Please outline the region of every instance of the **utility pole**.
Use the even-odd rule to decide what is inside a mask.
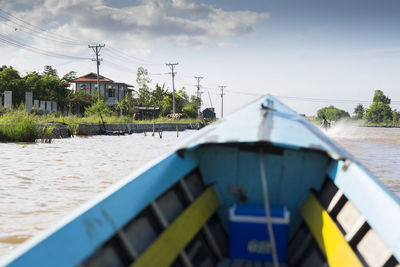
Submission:
[[[226,86],[218,86],[221,90],[221,118],[223,118],[223,98],[224,94],[223,91],[225,87],[226,89]]]
[[[96,59],[92,59],[92,61],[96,61],[97,69],[97,84],[98,96],[100,99],[100,94],[99,77],[99,71],[100,61],[103,59],[99,59],[99,53],[102,47],[105,47],[105,44],[101,45],[100,44],[96,45],[88,45],[88,48],[92,48],[96,55]]]
[[[212,109],[213,107],[212,101],[210,96],[210,92],[208,90],[208,92],[209,99],[210,103]]]
[[[171,72],[168,74],[172,74],[172,78],[173,94],[173,113],[175,113],[175,94],[174,79],[176,72],[174,72],[174,67],[179,64],[177,63],[166,63],[166,66],[169,66],[171,68]]]
[[[204,78],[204,77],[197,76],[193,77],[197,80],[197,97],[199,101],[198,110],[198,119],[200,119],[201,102],[200,86],[200,80]]]

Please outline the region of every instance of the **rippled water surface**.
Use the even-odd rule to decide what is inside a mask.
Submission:
[[[53,140],[52,144],[8,144],[0,143],[0,175],[1,179],[0,194],[0,258],[8,253],[25,240],[48,228],[64,216],[114,183],[150,161],[168,152],[186,137],[190,135],[195,131],[180,132],[178,139],[175,132],[164,132],[161,140],[158,135],[153,137],[149,134],[137,134],[122,136],[96,136],[85,138],[81,137]]]
[[[164,132],[162,139],[148,135],[138,134],[123,136],[97,136],[85,138],[79,137],[68,139],[55,140],[52,144],[0,144],[0,176],[1,180],[0,193],[0,257],[4,256],[25,240],[48,228],[64,216],[114,183],[153,159],[165,154],[185,138],[191,135],[195,131],[184,131],[178,139],[175,132]],[[400,197],[400,129],[354,127],[338,124],[326,133],[343,146],[364,164],[394,192]]]
[[[400,128],[357,127],[340,123],[327,132],[327,134],[348,151],[352,154],[365,166],[374,174],[393,192],[400,198]]]

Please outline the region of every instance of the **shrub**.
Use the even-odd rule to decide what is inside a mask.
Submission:
[[[186,115],[186,117],[191,118],[196,118],[198,116],[197,112],[195,108],[190,106],[187,106],[182,109],[182,113]]]

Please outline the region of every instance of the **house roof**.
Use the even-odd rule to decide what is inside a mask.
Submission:
[[[79,77],[71,81],[72,83],[83,82],[97,82],[97,74],[92,72],[85,75]],[[124,84],[128,87],[135,87],[132,85],[120,82],[116,82],[104,76],[100,75],[99,76],[99,82],[104,83]],[[131,88],[130,90],[132,90]]]
[[[72,82],[83,82],[96,81],[97,83],[97,74],[96,74],[92,72],[91,73],[84,75],[73,80]],[[114,81],[101,75],[99,75],[99,81],[106,82],[114,82]]]
[[[208,111],[215,113],[215,108],[205,108],[203,111],[203,112]]]

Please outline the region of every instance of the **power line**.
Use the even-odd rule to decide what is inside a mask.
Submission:
[[[145,65],[153,65],[151,66],[159,65],[159,66],[164,64],[162,63],[158,63],[152,62],[148,60],[143,59],[129,55],[115,48],[111,47],[109,47],[109,50],[106,50],[110,53],[117,57],[121,60],[124,60],[129,62],[133,61],[137,61],[138,63],[136,64]]]
[[[173,112],[175,115],[175,92],[174,79],[176,72],[174,72],[174,67],[180,63],[166,63],[166,67],[167,66],[171,68],[171,72],[168,74],[171,74],[172,78],[173,94]]]
[[[40,38],[44,40],[55,42],[58,42],[64,45],[72,46],[76,46],[78,44],[74,44],[67,42],[66,42],[63,40],[54,39],[50,37],[46,36],[41,36],[40,34],[36,34],[30,31],[25,29],[25,27],[21,27],[17,28],[13,25],[8,24],[6,21],[0,21],[0,23],[1,23],[15,30],[13,31],[16,32],[21,32],[32,37],[36,38]],[[1,14],[0,16],[1,18]]]
[[[80,61],[82,60],[71,60],[69,61],[64,62],[57,64],[52,64],[52,67],[57,67],[66,65]],[[35,70],[42,69],[43,67],[44,66],[40,66],[36,67],[27,69],[24,69],[25,72],[27,72]]]
[[[60,58],[75,59],[77,60],[90,59],[88,58],[74,56],[70,56],[57,53],[45,50],[22,43],[6,36],[1,34],[0,35],[0,42],[6,44],[19,48],[32,52],[39,54],[40,54],[51,57]]]
[[[54,33],[40,27],[32,24],[15,16],[8,12],[3,9],[0,8],[0,12],[6,15],[0,15],[3,18],[21,27],[23,27],[29,30],[39,34],[46,34],[52,38],[64,42],[76,45],[80,44],[81,45],[83,44],[82,41],[75,39],[70,38],[66,38],[65,36]],[[16,22],[15,20],[19,21],[21,22]]]

